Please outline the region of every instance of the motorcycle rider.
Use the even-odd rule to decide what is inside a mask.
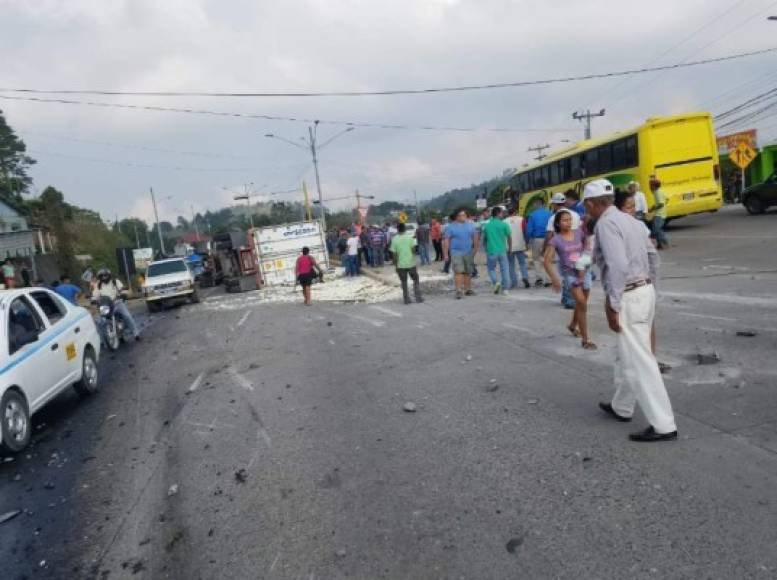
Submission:
[[[136,341],[140,341],[141,339],[138,327],[122,298],[126,297],[126,290],[120,280],[113,278],[109,269],[103,268],[96,275],[97,280],[92,295],[92,301],[97,302],[103,296],[111,299],[114,304],[114,311],[117,315],[122,317],[127,327],[134,336]],[[101,317],[98,317],[98,326],[102,336],[104,336],[104,324]]]

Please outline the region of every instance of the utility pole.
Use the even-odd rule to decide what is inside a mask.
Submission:
[[[538,145],[534,147],[529,147],[526,151],[533,152],[537,152],[537,156],[534,159],[538,161],[541,161],[548,156],[541,152],[551,147],[548,143],[544,145]]]
[[[316,141],[317,133],[316,129],[319,121],[315,119],[314,126],[309,126],[310,146],[314,168],[317,190],[321,214],[322,231],[326,232],[326,224],[325,209],[323,203],[318,164],[317,151],[317,145]]]
[[[585,121],[584,138],[587,140],[591,139],[591,121],[592,117],[603,117],[605,114],[605,109],[601,109],[598,113],[591,113],[590,109],[585,112],[577,112],[577,111],[572,114],[572,118],[575,120]]]
[[[166,255],[166,251],[160,225],[158,214],[157,206],[153,190],[150,186],[150,192],[155,218],[160,245],[160,249],[162,256]]]
[[[200,241],[200,234],[199,229],[196,218],[196,214],[193,205],[191,205],[191,207],[193,218],[193,223],[195,230],[197,241]]]
[[[312,212],[310,204],[308,192],[307,185],[304,180],[302,186],[304,199],[305,218],[309,221],[312,219]]]

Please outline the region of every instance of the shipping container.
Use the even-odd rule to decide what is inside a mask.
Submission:
[[[320,221],[307,221],[266,227],[256,228],[253,233],[261,274],[265,284],[270,285],[295,284],[296,280],[295,270],[296,260],[300,256],[303,247],[310,247],[310,254],[318,263],[322,269],[328,269],[329,262],[323,231]]]

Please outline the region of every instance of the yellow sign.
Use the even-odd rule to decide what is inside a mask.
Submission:
[[[401,223],[406,223],[408,219],[408,215],[404,212],[400,212],[398,216],[398,221]]]
[[[71,361],[77,357],[77,349],[75,343],[70,343],[66,345],[66,355],[67,361]]]
[[[741,169],[745,169],[754,159],[756,156],[756,152],[748,143],[743,141],[738,144],[736,148],[729,153],[730,160]]]

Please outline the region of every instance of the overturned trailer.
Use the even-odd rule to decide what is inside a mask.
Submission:
[[[235,231],[214,235],[212,243],[212,253],[216,275],[223,280],[227,292],[241,292],[260,289],[261,285],[261,277],[257,266],[257,262],[252,245],[252,236],[244,232]]]
[[[258,264],[263,282],[268,285],[293,285],[296,281],[296,260],[302,251],[303,247],[308,247],[311,255],[324,270],[329,268],[329,260],[323,230],[321,222],[317,220],[291,223],[274,226],[263,227],[252,230]]]

